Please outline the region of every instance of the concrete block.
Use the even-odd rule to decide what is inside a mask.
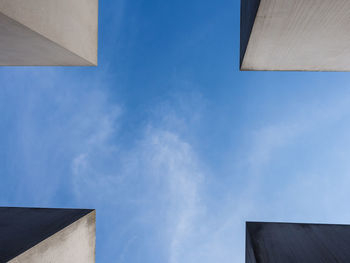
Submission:
[[[241,43],[240,66],[241,70],[265,70],[288,71],[350,71],[350,39],[349,35],[350,29],[350,1],[344,0],[241,0]]]
[[[0,0],[0,65],[7,66],[21,65],[38,66],[88,66],[97,65],[98,27],[98,0]]]
[[[321,263],[350,262],[350,225],[310,224],[276,223],[247,222],[246,227],[246,263]]]
[[[95,263],[95,211],[84,209],[54,209],[32,208],[8,208],[4,207],[0,209],[0,262],[23,263],[91,263]]]

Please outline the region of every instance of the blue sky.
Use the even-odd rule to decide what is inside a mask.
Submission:
[[[0,68],[0,205],[7,206],[83,207],[97,208],[97,262],[139,263],[162,262],[175,263],[244,262],[244,221],[249,220],[339,223],[349,223],[350,151],[350,79],[348,73],[254,72],[242,72],[238,71],[239,49],[239,0],[206,1],[116,0],[100,2],[99,67],[95,68],[25,67]]]

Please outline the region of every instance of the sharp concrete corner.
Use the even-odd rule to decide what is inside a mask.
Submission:
[[[63,263],[95,263],[96,224],[96,214],[95,210],[79,209],[54,209],[32,208],[0,208],[0,262],[21,263]]]
[[[98,0],[0,0],[0,65],[5,66],[97,66],[98,40]]]
[[[247,70],[278,71],[350,71],[350,40],[349,36],[350,28],[349,12],[350,6],[350,1],[346,0],[321,0],[317,1],[303,0],[241,0],[241,41],[240,70]]]

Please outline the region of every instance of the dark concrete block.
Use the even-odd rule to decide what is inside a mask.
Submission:
[[[94,210],[80,209],[55,209],[33,208],[16,208],[0,207],[0,262],[7,262],[21,254],[69,225],[93,211]]]
[[[246,227],[246,263],[345,263],[350,262],[350,226],[346,225],[310,224],[275,223],[247,222]]]

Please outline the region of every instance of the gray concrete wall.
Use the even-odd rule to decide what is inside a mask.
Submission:
[[[95,225],[96,217],[95,210],[50,237],[8,262],[11,263],[83,263],[95,263]]]
[[[24,26],[53,42],[65,49],[87,61],[85,64],[97,65],[98,27],[98,0],[8,0],[0,0],[0,13],[1,13],[18,22]],[[7,29],[0,25],[4,30],[8,30],[8,35],[11,28]],[[16,39],[12,36],[14,40],[13,44],[16,44]],[[31,41],[28,37],[27,41]]]
[[[350,71],[350,18],[349,14],[350,6],[350,1],[344,0],[261,0],[249,41],[242,63],[241,70],[285,70],[308,71]]]
[[[75,65],[90,66],[93,64],[62,47],[39,34],[31,30],[19,23],[0,13],[0,65],[5,66],[26,65],[31,66],[60,65],[71,66]]]

